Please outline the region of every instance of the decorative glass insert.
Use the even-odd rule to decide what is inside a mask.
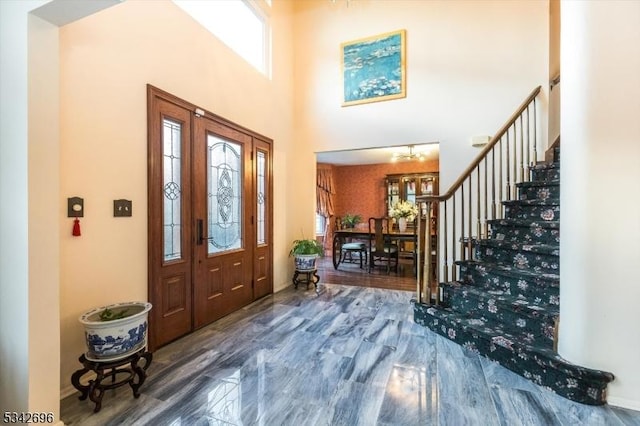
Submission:
[[[257,192],[256,196],[257,208],[257,244],[266,244],[266,201],[267,197],[266,176],[266,154],[262,151],[257,151]]]
[[[242,204],[243,198],[242,175],[242,145],[222,139],[210,134],[207,139],[207,181],[208,253],[213,254],[242,247]]]
[[[182,202],[181,193],[181,149],[182,131],[180,123],[167,119],[163,119],[163,222],[164,260],[168,261],[182,258],[181,236],[182,234],[181,213],[181,206]]]

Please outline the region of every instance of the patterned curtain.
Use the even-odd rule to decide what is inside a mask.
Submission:
[[[333,199],[334,191],[333,174],[331,168],[318,168],[317,171],[316,206],[316,212],[325,217],[326,220],[324,236],[322,243],[323,247],[326,249],[331,247],[332,236],[333,232],[330,223],[331,218],[334,214],[334,204]]]
[[[333,177],[332,170],[328,168],[318,168],[317,173],[317,182],[316,195],[317,197],[316,212],[328,219],[334,214],[333,198],[334,190]]]

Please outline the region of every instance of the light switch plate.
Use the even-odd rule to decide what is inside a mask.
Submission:
[[[118,200],[114,200],[114,217],[132,217],[132,200],[120,199]]]

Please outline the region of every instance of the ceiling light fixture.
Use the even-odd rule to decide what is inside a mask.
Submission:
[[[391,160],[392,162],[403,161],[410,161],[412,160],[425,161],[425,155],[421,152],[414,153],[413,148],[414,150],[414,145],[408,145],[409,152],[407,153],[397,152],[393,152]]]

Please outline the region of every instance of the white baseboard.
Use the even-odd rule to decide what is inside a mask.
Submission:
[[[72,395],[76,392],[78,392],[76,388],[71,385],[68,385],[60,389],[60,398],[61,400],[66,398]]]
[[[640,411],[640,401],[628,400],[630,399],[608,396],[607,401],[608,405],[638,411]]]
[[[60,389],[60,398],[61,400],[74,394],[80,392],[70,383]],[[95,372],[88,372],[82,376],[82,384],[86,384],[89,380],[93,380],[97,377]]]

